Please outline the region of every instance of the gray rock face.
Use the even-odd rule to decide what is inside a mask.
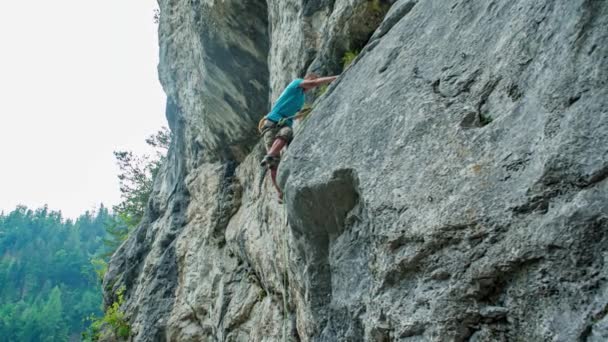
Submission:
[[[268,109],[268,75],[267,60],[269,45],[266,6],[263,1],[236,1],[180,0],[180,1],[159,1],[162,16],[159,28],[160,56],[159,71],[160,79],[167,95],[184,114],[180,117],[184,122],[187,137],[194,141],[187,142],[188,148],[195,148],[193,160],[243,160],[257,140],[255,128],[258,120]]]
[[[604,341],[608,336],[608,182],[608,2],[588,0],[506,1],[273,1],[178,1],[161,1],[161,79],[169,98],[167,117],[175,137],[144,221],[113,257],[104,285],[107,304],[118,287],[127,287],[125,311],[131,323],[134,341],[569,341]],[[316,103],[311,116],[297,127],[296,137],[281,163],[279,176],[286,203],[280,206],[267,179],[259,189],[262,146],[256,143],[255,126],[288,81],[306,71],[340,72],[343,52],[360,48],[362,52]]]

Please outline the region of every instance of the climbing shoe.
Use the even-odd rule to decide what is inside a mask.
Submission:
[[[281,157],[278,157],[270,155],[266,155],[263,160],[262,160],[260,165],[263,167],[272,167],[278,165],[280,158]]]

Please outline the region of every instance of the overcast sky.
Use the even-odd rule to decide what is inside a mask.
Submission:
[[[156,0],[106,0],[102,1],[82,0],[0,1],[0,210],[11,211],[18,203],[36,208],[47,203],[51,209],[60,210],[68,217],[74,217],[103,203],[107,206],[115,205],[119,199],[117,176],[118,171],[112,152],[118,149],[128,149],[140,152],[146,151],[145,138],[167,124],[164,116],[165,98],[158,80],[156,68],[158,61],[157,28],[153,18]]]

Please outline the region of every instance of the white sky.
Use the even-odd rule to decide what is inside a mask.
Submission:
[[[153,21],[153,9],[157,7],[155,0],[31,0],[29,1],[0,1],[0,211],[10,211],[19,203],[35,208],[48,204],[50,209],[61,210],[66,217],[75,217],[86,210],[92,209],[102,202],[108,207],[119,201],[117,174],[118,170],[112,152],[118,149],[125,149],[141,152],[147,151],[144,139],[167,123],[164,116],[165,96],[158,81],[156,66],[158,62],[157,28]]]

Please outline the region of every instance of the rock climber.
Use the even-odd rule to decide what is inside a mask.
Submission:
[[[267,151],[267,153],[261,163],[262,167],[269,167],[272,182],[278,193],[279,201],[282,201],[282,192],[276,182],[276,178],[277,170],[280,159],[280,153],[283,148],[290,143],[293,138],[293,132],[292,127],[294,119],[298,118],[296,113],[302,109],[305,101],[305,97],[304,93],[313,88],[330,83],[335,80],[338,76],[320,77],[312,73],[306,75],[303,79],[299,78],[292,81],[285,89],[276,101],[270,112],[265,117],[261,131]]]

